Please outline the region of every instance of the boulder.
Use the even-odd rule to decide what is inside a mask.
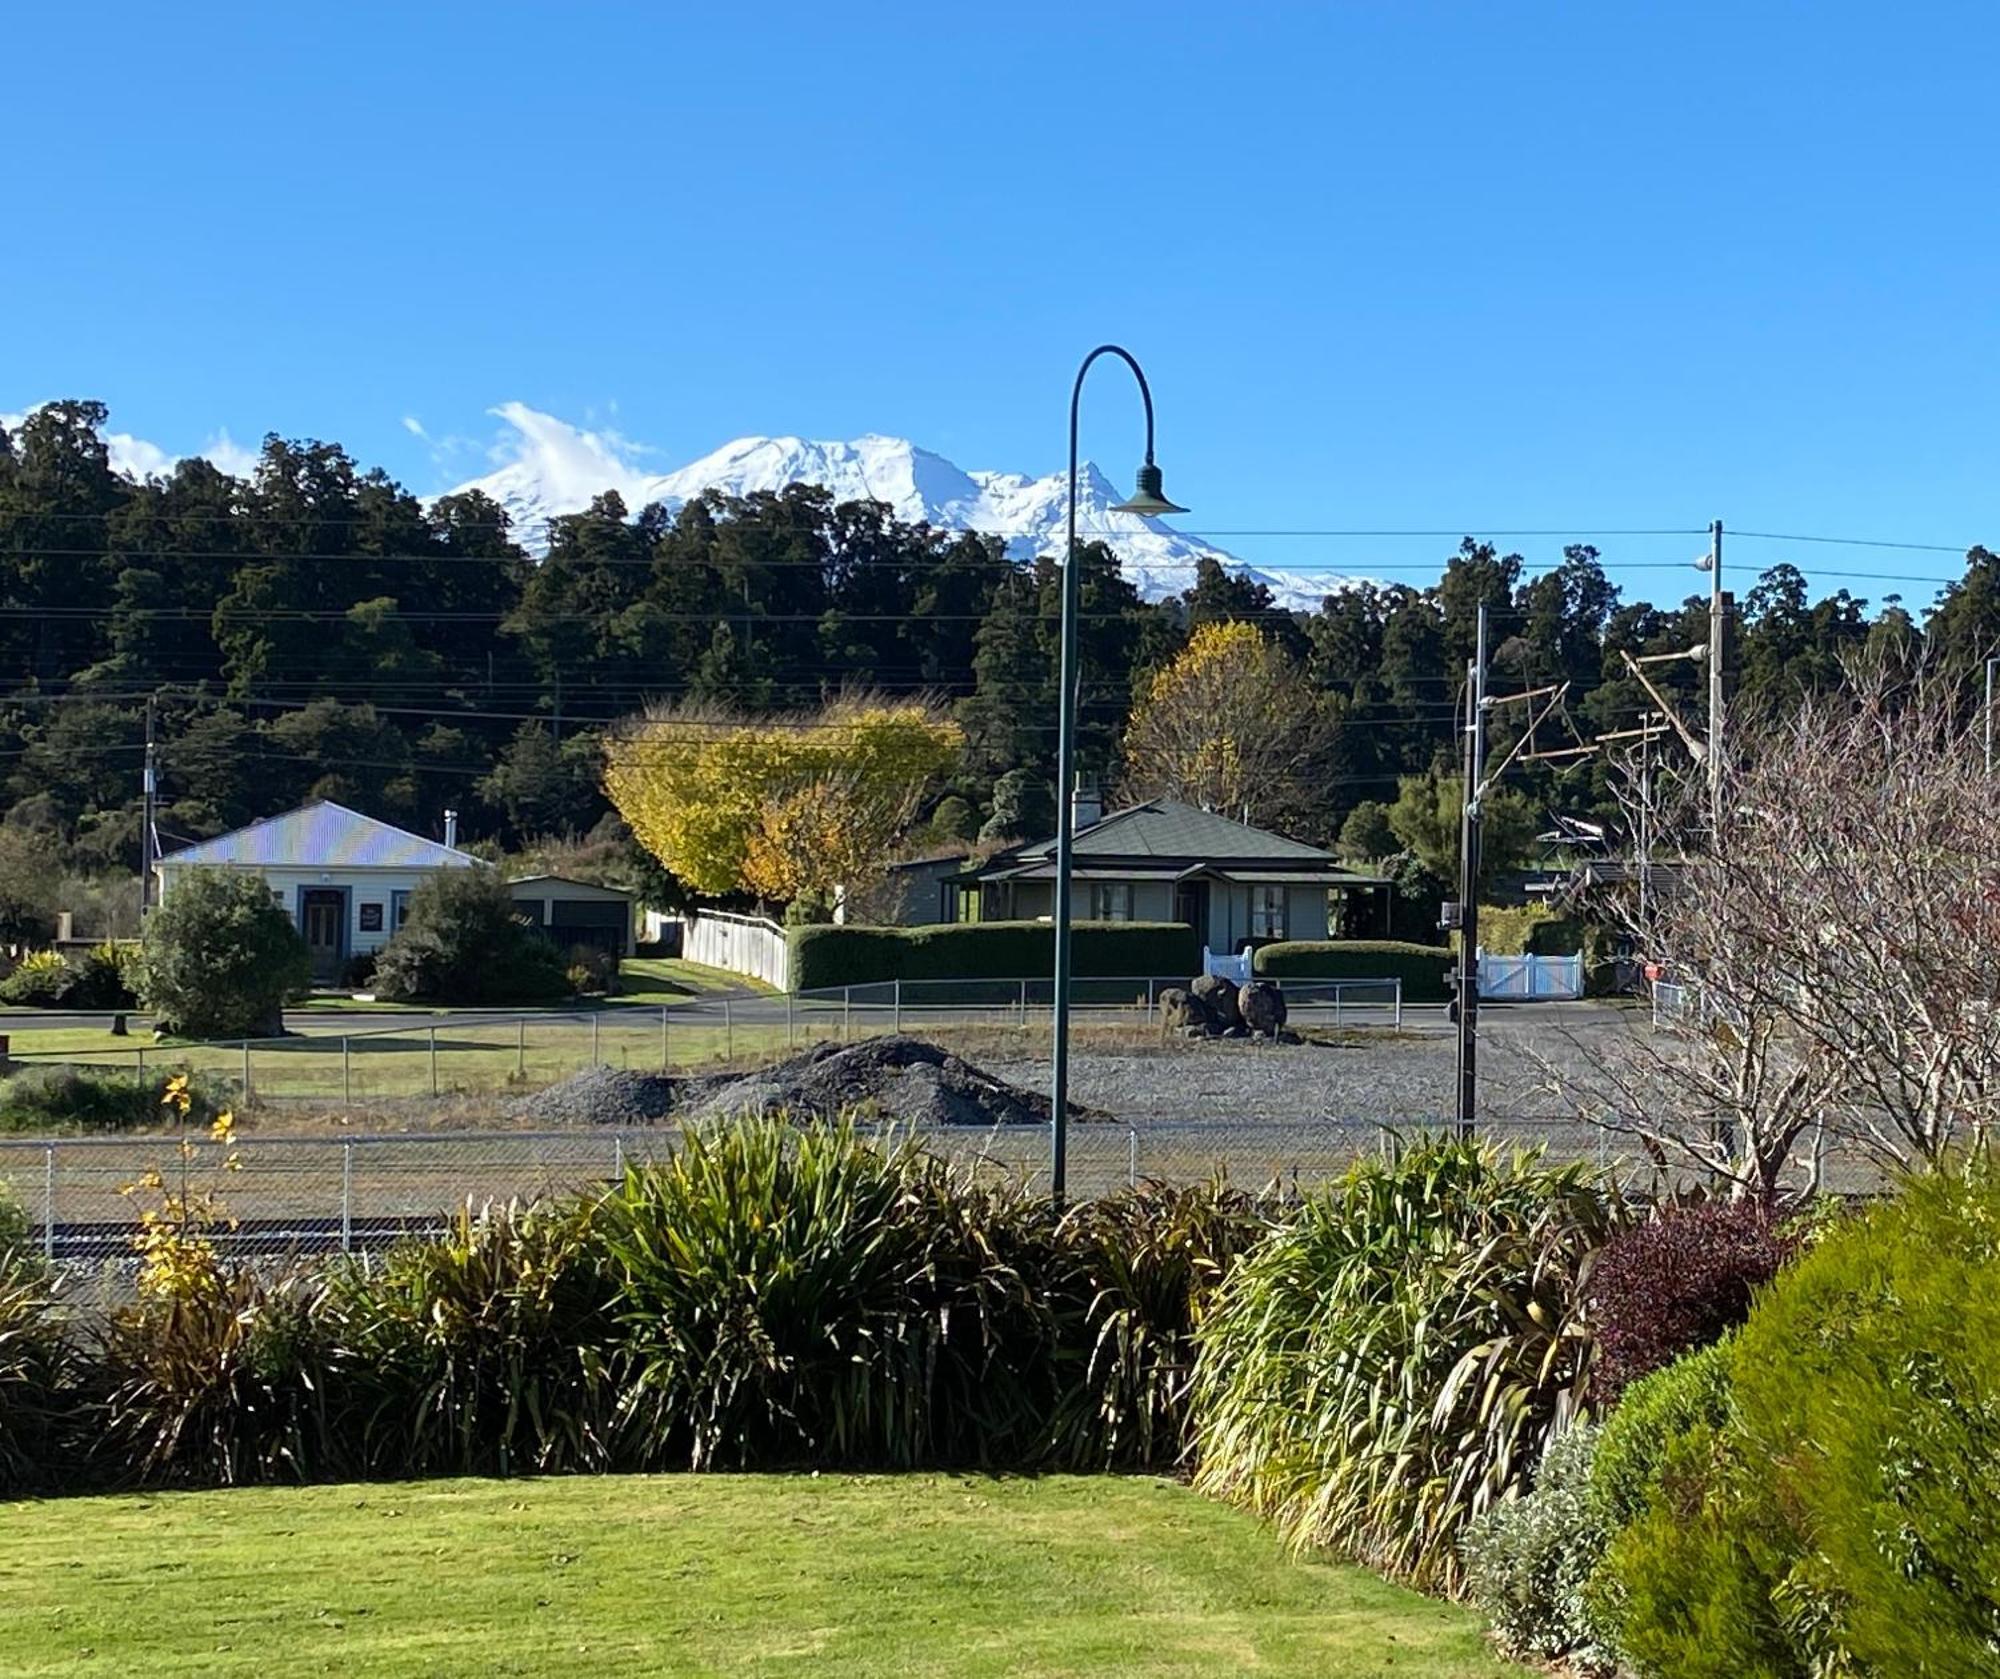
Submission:
[[[1225,1031],[1239,1022],[1240,1018],[1236,986],[1226,978],[1210,974],[1204,974],[1193,981],[1190,990],[1194,997],[1204,1004],[1217,1027]]]
[[[1253,980],[1243,984],[1237,994],[1237,1003],[1243,1022],[1252,1032],[1274,1037],[1286,1023],[1287,1008],[1281,989],[1276,983],[1266,980]]]
[[[1202,999],[1185,988],[1171,987],[1160,991],[1158,1000],[1163,1031],[1204,1035],[1213,1029],[1214,1017]]]

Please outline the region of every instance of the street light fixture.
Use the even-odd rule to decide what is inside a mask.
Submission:
[[[1114,355],[1129,367],[1139,387],[1145,414],[1146,444],[1133,496],[1111,510],[1151,517],[1188,511],[1164,497],[1161,472],[1154,459],[1154,411],[1149,387],[1138,361],[1120,345],[1103,344],[1089,352],[1078,369],[1070,403],[1068,505],[1061,597],[1059,721],[1057,780],[1057,847],[1054,916],[1054,975],[1052,1009],[1051,1144],[1051,1191],[1059,1203],[1066,1193],[1066,1168],[1071,957],[1073,810],[1076,723],[1080,677],[1077,649],[1077,622],[1080,595],[1077,536],[1080,402],[1085,377],[1100,358]]]

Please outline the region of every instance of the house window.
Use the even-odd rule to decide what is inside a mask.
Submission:
[[[1104,921],[1129,922],[1132,918],[1132,885],[1126,882],[1092,882],[1089,919]]]
[[[1281,885],[1264,885],[1250,886],[1250,936],[1257,940],[1280,941],[1286,938],[1288,888]]]
[[[408,903],[411,893],[407,890],[396,890],[391,892],[391,931],[400,930],[404,924],[407,916]]]

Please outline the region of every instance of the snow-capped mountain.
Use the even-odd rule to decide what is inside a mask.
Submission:
[[[739,439],[675,470],[650,474],[635,463],[633,447],[613,435],[581,431],[517,403],[496,411],[520,436],[514,459],[458,489],[482,491],[508,511],[518,541],[540,552],[550,519],[581,510],[598,494],[615,489],[633,511],[657,501],[673,511],[710,488],[738,496],[804,482],[824,486],[838,499],[885,502],[902,520],[999,536],[1010,556],[1022,561],[1061,549],[1066,513],[1066,473],[1034,478],[1003,472],[969,471],[904,439],[871,435],[848,442],[818,442],[789,437]],[[1283,605],[1311,611],[1340,579],[1262,570],[1156,519],[1111,511],[1128,494],[1087,462],[1080,473],[1079,534],[1108,542],[1141,595],[1153,601],[1183,591],[1194,581],[1196,560],[1206,557],[1266,585]]]

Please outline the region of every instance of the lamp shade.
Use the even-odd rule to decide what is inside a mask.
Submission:
[[[1116,505],[1110,510],[1148,516],[1182,513],[1189,510],[1166,499],[1163,492],[1161,470],[1149,461],[1138,470],[1134,494],[1126,501]]]

